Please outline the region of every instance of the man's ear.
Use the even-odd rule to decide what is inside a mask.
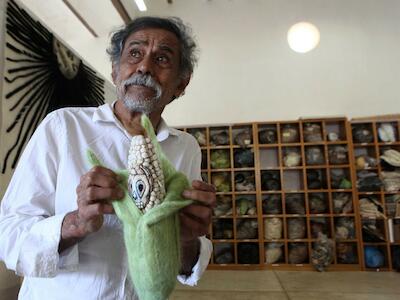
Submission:
[[[191,74],[189,74],[189,75],[182,78],[181,78],[176,90],[175,95],[174,93],[175,98],[177,98],[184,94],[185,89],[189,83],[191,79]]]
[[[112,65],[112,70],[111,75],[113,83],[116,84],[117,74],[117,72],[118,68],[114,62]]]

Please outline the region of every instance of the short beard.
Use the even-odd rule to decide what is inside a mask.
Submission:
[[[162,89],[160,85],[153,79],[151,75],[134,74],[129,78],[120,82],[117,86],[116,89],[118,99],[122,100],[125,107],[131,112],[139,112],[148,115],[157,109],[157,105],[161,97],[162,93]],[[129,85],[138,85],[148,87],[154,90],[155,96],[150,98],[140,93],[136,93],[134,96],[126,92]]]

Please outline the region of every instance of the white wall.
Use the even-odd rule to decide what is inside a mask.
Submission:
[[[317,116],[344,115],[351,117],[395,113],[400,113],[400,0],[247,0],[189,1],[175,0],[176,5],[158,12],[162,15],[178,15],[192,24],[201,48],[201,54],[199,66],[185,97],[169,108],[166,115],[169,122],[176,125],[295,119],[302,116]],[[321,34],[321,46],[307,54],[298,54],[290,50],[286,41],[286,33],[291,25],[302,20],[310,21],[319,27]]]
[[[192,25],[201,49],[199,65],[184,97],[177,100],[166,109],[165,116],[171,125],[207,124],[237,122],[295,119],[302,116],[321,116],[344,115],[351,117],[393,113],[399,113],[400,61],[400,0],[174,0],[171,6],[164,0],[147,0],[148,14],[180,17]],[[105,52],[108,42],[108,37],[96,38],[85,36],[72,35],[67,41],[77,52],[105,77],[110,79],[111,68]],[[298,54],[289,49],[286,40],[287,30],[295,23],[303,20],[310,21],[319,27],[321,34],[321,45],[309,54]],[[58,11],[57,19],[67,15],[61,12],[60,0],[50,2],[60,6],[55,12],[41,11],[39,6],[50,6],[49,2],[33,0],[19,0],[33,9],[43,21]],[[49,26],[57,33],[63,25],[55,22]]]

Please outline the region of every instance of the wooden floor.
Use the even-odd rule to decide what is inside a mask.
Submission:
[[[240,300],[278,300],[283,299],[306,300],[329,300],[333,299],[348,300],[400,300],[400,273],[390,272],[330,272],[320,273],[316,272],[264,271],[206,271],[198,286],[190,287],[178,285],[170,300]]]

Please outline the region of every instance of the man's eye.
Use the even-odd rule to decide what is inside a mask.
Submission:
[[[136,57],[140,57],[140,51],[134,49],[130,51],[130,55],[133,57],[138,58]]]
[[[158,56],[157,59],[158,62],[166,63],[170,61],[169,60],[167,56]]]

